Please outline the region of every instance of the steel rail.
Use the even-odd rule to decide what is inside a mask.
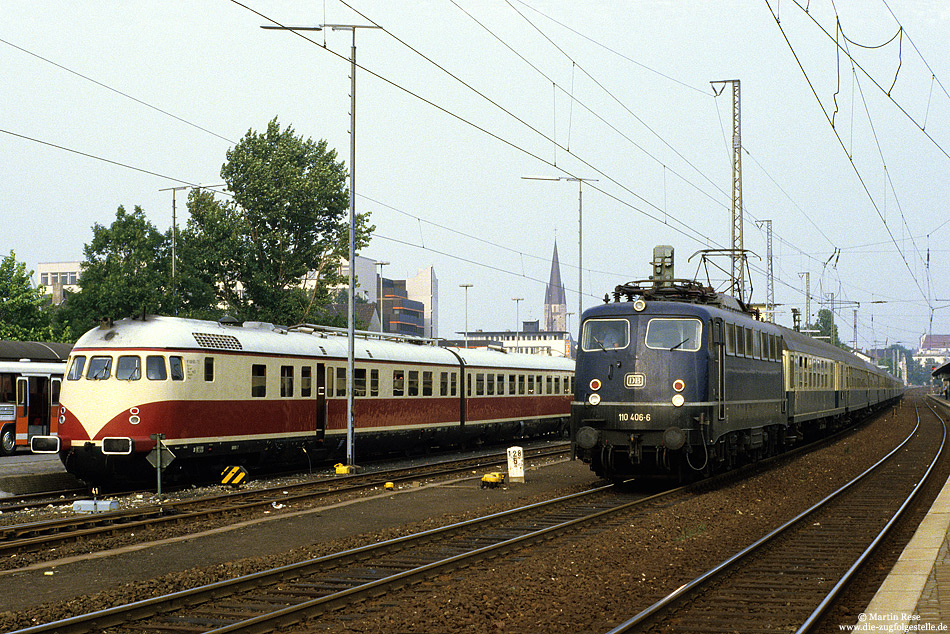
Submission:
[[[905,439],[879,460],[863,472],[841,487],[796,516],[696,578],[682,585],[672,592],[631,618],[610,630],[606,634],[622,634],[629,632],[684,597],[696,590],[772,540],[854,487],[887,462],[911,441],[920,428],[919,411],[917,424]],[[939,456],[939,451],[927,471],[928,475]],[[944,441],[946,438],[946,426],[944,426]],[[941,451],[946,443],[941,443]],[[913,488],[916,492],[918,484]]]
[[[893,516],[856,561],[840,579],[816,608],[796,631],[795,634],[804,634],[810,631],[855,573],[871,555],[897,522],[925,483],[933,470],[945,447],[947,438],[947,423],[928,402],[928,407],[943,425],[943,434],[940,446],[935,457],[911,492]]]
[[[197,518],[249,510],[270,504],[275,501],[285,504],[352,492],[380,486],[387,482],[399,483],[449,475],[498,464],[504,461],[504,454],[493,455],[439,462],[435,464],[333,478],[255,490],[222,494],[128,510],[105,512],[78,518],[74,517],[0,526],[0,552],[20,552],[86,537],[168,523],[183,523]],[[544,457],[566,453],[567,447],[545,447],[526,451],[526,459]],[[294,489],[306,492],[294,494],[285,494]]]

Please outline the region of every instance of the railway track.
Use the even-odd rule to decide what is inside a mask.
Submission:
[[[922,412],[917,409],[918,425],[903,443],[858,477],[788,522],[610,631],[614,634],[633,632],[727,632],[739,634],[774,630],[799,634],[810,631],[830,604],[898,519],[932,471],[946,444],[946,423],[932,410]]]
[[[342,495],[380,487],[389,482],[396,484],[469,473],[474,470],[496,467],[507,459],[505,454],[500,452],[480,457],[443,461],[433,464],[338,477],[323,478],[313,481],[225,493],[131,509],[0,526],[0,554],[34,551],[76,540],[110,535],[163,525],[184,524],[218,516],[233,516],[271,506],[312,503],[329,496]],[[553,446],[525,450],[525,459],[551,458],[566,455],[569,450],[568,443],[559,443]]]

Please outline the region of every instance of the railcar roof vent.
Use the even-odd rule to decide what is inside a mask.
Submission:
[[[207,348],[231,350],[243,350],[242,345],[236,337],[230,335],[226,335],[205,333],[193,333],[194,338],[200,347]]]
[[[219,324],[229,326],[242,326],[243,322],[231,315],[226,313],[218,321]]]

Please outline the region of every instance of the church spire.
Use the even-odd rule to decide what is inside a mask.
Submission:
[[[550,331],[566,331],[566,293],[561,279],[557,245],[555,240],[549,283],[546,288],[545,297],[545,330]]]

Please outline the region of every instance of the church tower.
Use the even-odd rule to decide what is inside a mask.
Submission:
[[[566,331],[566,314],[567,310],[565,289],[561,280],[557,246],[555,241],[550,277],[546,288],[544,313],[545,325],[545,330],[551,332],[561,332]]]

